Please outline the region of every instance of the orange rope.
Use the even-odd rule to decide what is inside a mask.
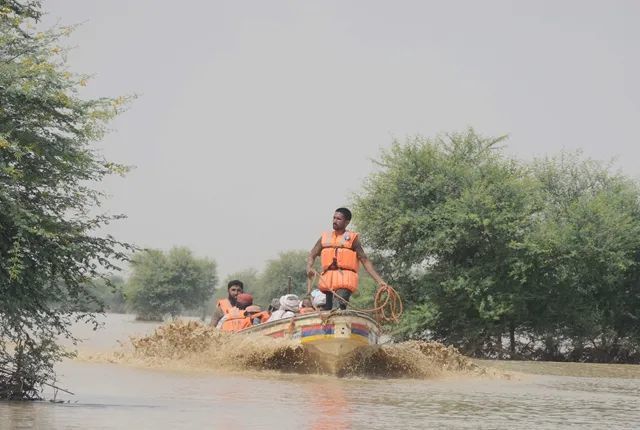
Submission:
[[[392,287],[388,285],[378,287],[374,296],[374,307],[369,309],[362,309],[352,305],[346,300],[338,295],[332,290],[328,288],[334,296],[344,303],[356,310],[361,312],[372,313],[375,319],[379,324],[387,322],[394,323],[398,323],[403,312],[403,304],[399,293]],[[316,271],[313,280],[309,280],[308,290],[310,291],[312,285],[316,278],[321,282],[323,282]]]

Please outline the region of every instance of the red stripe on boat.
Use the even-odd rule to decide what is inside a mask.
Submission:
[[[367,331],[367,332],[369,331],[369,327],[365,324],[357,323],[353,323],[352,322],[351,327],[360,330]]]

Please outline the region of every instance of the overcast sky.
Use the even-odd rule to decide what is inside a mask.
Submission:
[[[277,1],[45,0],[46,22],[83,23],[69,42],[76,47],[69,58],[73,71],[95,74],[86,91],[87,96],[141,95],[112,125],[114,131],[100,143],[107,158],[137,167],[124,179],[111,179],[103,185],[113,197],[104,206],[113,213],[126,213],[129,218],[109,228],[118,238],[145,247],[167,249],[176,244],[190,247],[198,255],[216,259],[222,275],[248,267],[260,268],[282,250],[310,248],[323,230],[330,228],[333,209],[347,203],[374,167],[370,161],[395,138],[463,130],[469,126],[486,135],[510,134],[506,150],[523,159],[580,148],[591,158],[606,160],[617,157],[617,166],[636,178],[640,176],[640,24],[640,1]]]

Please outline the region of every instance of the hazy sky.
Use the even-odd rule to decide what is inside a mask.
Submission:
[[[285,249],[309,249],[323,230],[329,228],[333,209],[348,202],[374,167],[370,161],[396,137],[463,130],[469,125],[485,135],[509,134],[508,152],[522,158],[580,148],[590,157],[607,160],[618,156],[618,166],[633,177],[640,177],[640,24],[640,1],[278,1],[44,0],[48,22],[83,23],[69,42],[77,47],[69,57],[72,70],[96,74],[87,89],[87,96],[141,95],[113,125],[114,131],[100,143],[107,158],[137,167],[124,179],[111,179],[104,185],[112,196],[104,207],[129,217],[108,230],[119,238],[146,247],[166,249],[181,244],[217,261],[222,275],[248,267],[259,267]]]

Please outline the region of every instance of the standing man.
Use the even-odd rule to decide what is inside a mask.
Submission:
[[[224,299],[218,300],[216,307],[212,316],[211,325],[215,327],[223,316],[235,311],[239,310],[237,300],[239,294],[243,293],[244,287],[243,283],[239,280],[233,280],[228,283],[228,298]]]
[[[376,271],[371,262],[366,255],[360,242],[358,233],[346,230],[346,228],[351,221],[352,215],[349,209],[341,207],[336,210],[333,216],[333,231],[324,232],[311,251],[307,260],[307,275],[310,279],[318,273],[313,268],[314,260],[320,255],[322,268],[318,287],[326,296],[325,310],[331,310],[333,306],[333,292],[344,300],[339,303],[340,309],[346,309],[346,304],[349,300],[352,293],[356,292],[358,285],[358,276],[359,264],[360,262],[380,287],[387,285]]]

